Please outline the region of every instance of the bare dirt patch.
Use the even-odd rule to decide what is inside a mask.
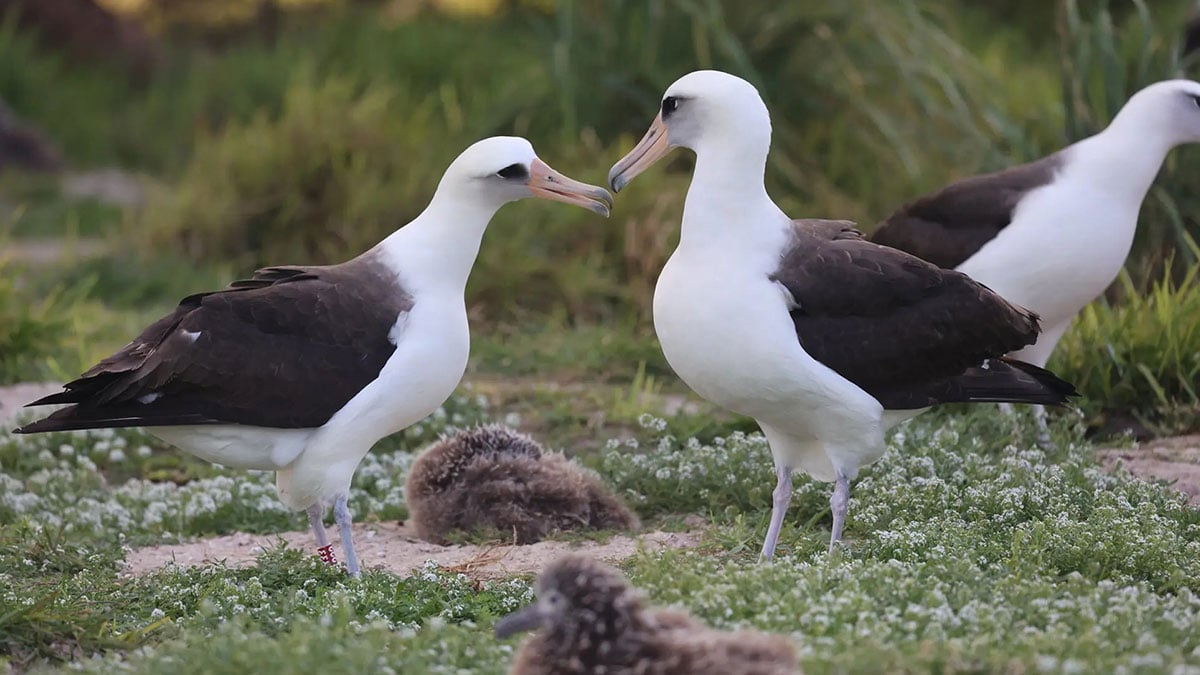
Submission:
[[[454,569],[477,579],[485,579],[537,572],[549,562],[568,552],[586,552],[597,558],[617,562],[633,555],[640,549],[685,548],[697,546],[701,536],[699,531],[675,532],[654,531],[632,536],[616,535],[605,541],[545,541],[523,546],[509,545],[463,545],[441,546],[417,539],[413,527],[394,523],[371,523],[355,526],[355,543],[363,569],[381,569],[407,576],[432,559],[442,567]],[[181,566],[195,566],[223,562],[232,567],[250,567],[265,548],[276,546],[282,539],[288,546],[316,552],[312,532],[299,531],[265,535],[239,533],[187,543],[147,547],[133,550],[126,560],[127,570],[134,574],[144,574],[173,562]],[[330,531],[340,561],[342,555],[336,531]]]
[[[1105,468],[1110,470],[1121,464],[1132,474],[1140,478],[1164,480],[1177,490],[1187,495],[1191,504],[1200,506],[1200,435],[1190,435],[1143,442],[1133,449],[1100,449],[1098,457]]]

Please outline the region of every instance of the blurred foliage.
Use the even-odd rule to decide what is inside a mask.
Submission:
[[[346,79],[331,78],[317,84],[302,75],[285,93],[282,111],[276,120],[262,112],[245,123],[232,123],[216,134],[197,143],[195,153],[177,184],[152,190],[148,206],[132,219],[131,230],[147,251],[175,250],[197,260],[228,260],[249,267],[275,260],[334,260],[375,243],[380,234],[415,216],[439,179],[435,171],[413,170],[429,164],[425,139],[443,130],[431,124],[432,107],[401,101],[389,86],[359,86]],[[396,108],[407,110],[403,118],[393,113]]]
[[[56,289],[38,300],[32,298],[19,287],[17,275],[12,272],[13,263],[0,255],[0,385],[36,378],[45,373],[39,372],[38,365],[47,357],[56,353],[65,342],[64,330],[68,324],[67,316],[73,300],[64,296],[61,288]],[[3,243],[0,233],[0,248]]]

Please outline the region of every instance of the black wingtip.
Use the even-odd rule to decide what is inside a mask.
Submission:
[[[1034,395],[1039,400],[1019,401],[1012,402],[1025,402],[1061,406],[1069,404],[1071,398],[1079,397],[1080,394],[1073,384],[1061,378],[1047,369],[1022,361],[1005,357],[997,360],[1031,377],[1042,389],[1040,395]]]
[[[77,393],[70,390],[63,390],[43,397],[26,404],[22,407],[35,407],[47,405],[78,403],[77,397]]]
[[[1001,359],[1005,363],[1033,378],[1048,390],[1048,394],[1057,401],[1055,405],[1067,405],[1070,399],[1079,398],[1080,394],[1073,384],[1039,366],[1006,357]]]

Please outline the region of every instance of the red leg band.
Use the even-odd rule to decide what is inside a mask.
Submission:
[[[332,544],[317,548],[318,555],[322,562],[332,565],[336,565],[337,561],[334,553]]]

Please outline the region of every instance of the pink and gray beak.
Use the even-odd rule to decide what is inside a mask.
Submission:
[[[647,132],[635,147],[612,167],[608,175],[608,183],[614,193],[618,192],[635,177],[665,155],[671,148],[667,138],[668,131],[661,114],[656,116]]]
[[[529,187],[534,197],[572,204],[586,208],[607,218],[613,205],[613,200],[608,191],[602,188],[574,180],[558,172],[540,159],[533,159],[530,169]]]

